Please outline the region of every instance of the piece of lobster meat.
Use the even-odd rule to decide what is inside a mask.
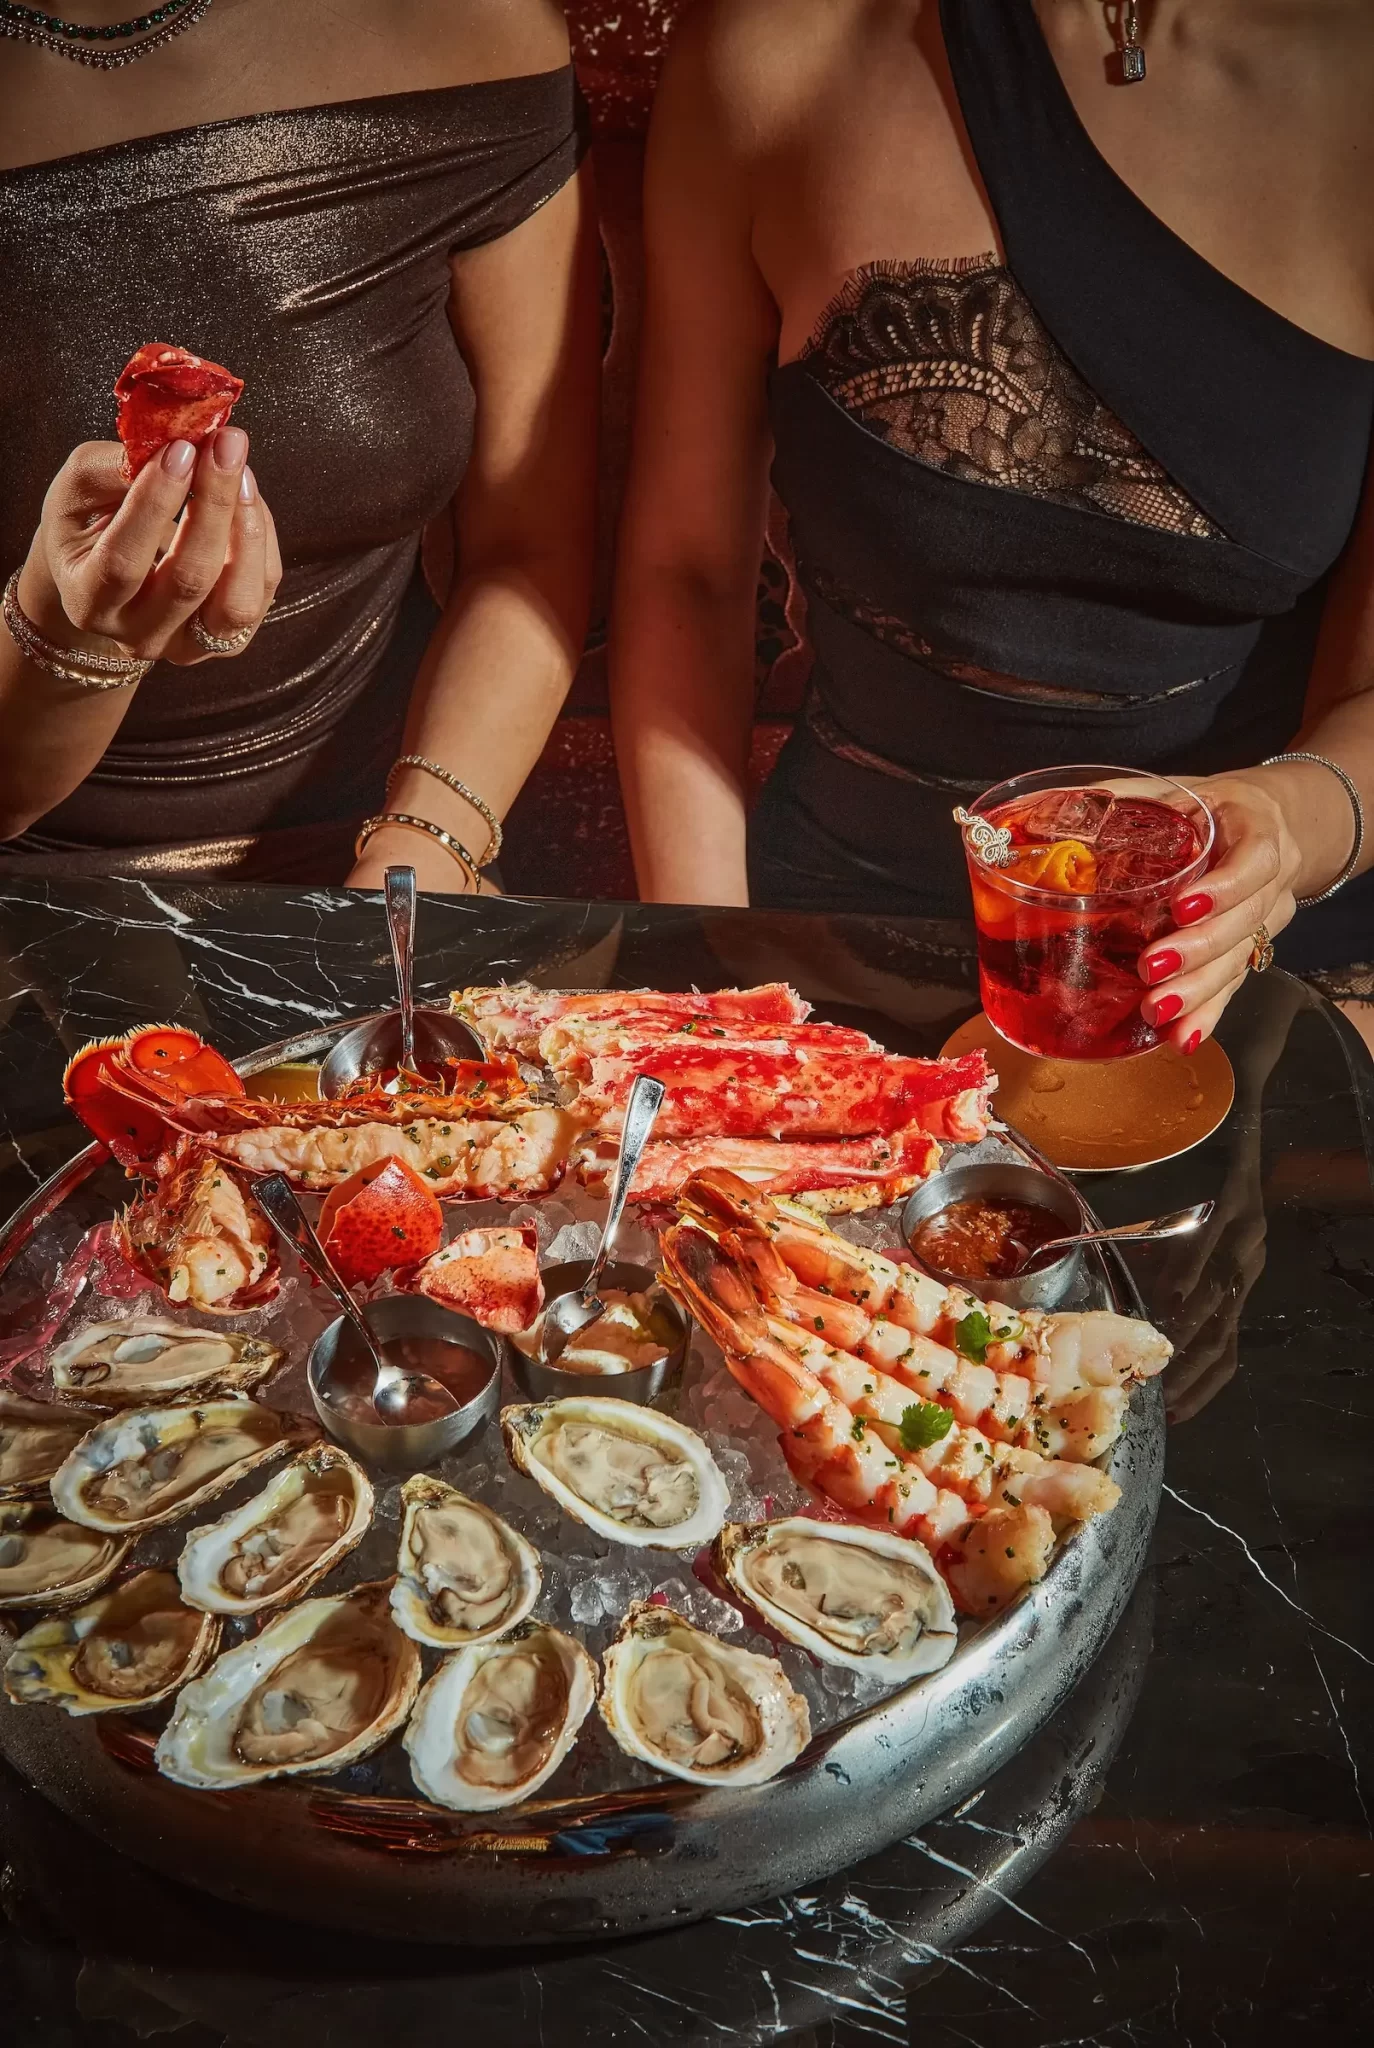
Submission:
[[[193,1140],[183,1140],[162,1166],[156,1185],[115,1220],[111,1238],[122,1256],[165,1292],[169,1300],[205,1312],[220,1314],[243,1312],[274,1299],[279,1285],[279,1263],[274,1233],[237,1175]]]
[[[456,1119],[451,1116],[414,1116],[405,1124],[361,1118],[333,1124],[261,1123],[232,1131],[200,1133],[200,1142],[214,1155],[251,1174],[283,1173],[297,1190],[323,1192],[387,1158],[401,1159],[437,1197],[449,1199],[526,1198],[548,1192],[562,1177],[583,1122],[568,1111],[551,1106],[529,1109],[501,1120]],[[292,1105],[261,1105],[282,1111]]]
[[[981,1049],[956,1060],[909,1058],[880,1053],[754,1052],[694,1042],[671,1045],[638,1060],[594,1057],[577,1099],[604,1133],[619,1133],[628,1096],[638,1074],[653,1074],[668,1089],[655,1129],[664,1138],[710,1135],[791,1139],[862,1137],[916,1128],[934,1135],[978,1139],[987,1133],[987,1099],[995,1082]]]
[[[142,345],[126,363],[114,385],[119,440],[124,444],[123,471],[130,482],[161,449],[176,439],[187,440],[199,448],[226,424],[244,388],[243,381],[218,363],[203,359],[178,346],[154,342]]]
[[[556,1020],[572,1016],[612,1020],[633,1015],[661,1019],[665,1029],[694,1018],[726,1022],[732,1018],[775,1023],[804,1023],[811,1007],[787,985],[772,984],[744,990],[670,993],[649,990],[613,991],[549,991],[524,983],[456,990],[451,997],[452,1010],[475,1030],[490,1049],[514,1051],[530,1058],[537,1056],[539,1035]]]
[[[459,1234],[405,1279],[406,1290],[419,1292],[438,1303],[468,1315],[487,1329],[510,1334],[530,1328],[543,1308],[544,1296],[538,1261],[537,1235],[533,1225],[477,1227]]]
[[[935,1169],[941,1157],[940,1144],[927,1133],[913,1126],[887,1136],[783,1143],[769,1138],[705,1137],[687,1141],[653,1140],[646,1148],[630,1190],[632,1199],[657,1204],[672,1203],[694,1172],[719,1167],[735,1174],[756,1190],[770,1195],[791,1197],[820,1212],[855,1211],[891,1203],[906,1195]],[[612,1169],[615,1142],[598,1136],[578,1153],[578,1171],[585,1184],[599,1189]]]
[[[330,1191],[322,1207],[317,1227],[317,1237],[347,1285],[368,1285],[387,1271],[419,1264],[439,1248],[443,1234],[443,1212],[438,1198],[410,1165],[400,1158],[387,1157],[357,1171]]]

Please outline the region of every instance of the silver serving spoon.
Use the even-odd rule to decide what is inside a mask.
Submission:
[[[293,1246],[302,1262],[338,1304],[373,1365],[375,1377],[371,1395],[373,1405],[382,1417],[402,1423],[411,1401],[418,1396],[438,1405],[435,1413],[454,1412],[461,1405],[444,1385],[427,1375],[393,1365],[385,1358],[366,1320],[320,1242],[283,1174],[272,1174],[253,1183],[254,1200],[283,1239]]]
[[[484,1058],[484,1048],[470,1028],[448,1012],[428,1007],[415,1010],[413,987],[414,944],[417,904],[415,869],[393,866],[385,870],[384,899],[398,992],[398,1008],[357,1025],[338,1040],[320,1069],[319,1092],[324,1099],[335,1100],[362,1076],[391,1067],[414,1071],[418,1058],[436,1065],[450,1059]],[[399,1081],[387,1085],[394,1094],[400,1085]]]
[[[1187,1235],[1204,1225],[1213,1213],[1214,1203],[1208,1200],[1153,1219],[1081,1232],[1049,1240],[1037,1247],[1018,1270],[1017,1278],[1047,1259],[1083,1244],[1106,1242],[1145,1242]]]
[[[634,1175],[648,1141],[666,1092],[663,1084],[652,1076],[640,1075],[635,1078],[627,1103],[607,1215],[599,1248],[580,1288],[562,1294],[546,1305],[543,1316],[539,1353],[541,1364],[553,1365],[576,1333],[604,1313],[604,1305],[596,1293],[597,1283],[612,1253]]]

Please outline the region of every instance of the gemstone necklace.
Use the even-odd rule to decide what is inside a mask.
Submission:
[[[118,23],[100,26],[72,23],[8,0],[0,0],[0,36],[33,44],[87,66],[107,70],[120,68],[151,53],[198,22],[208,10],[213,0],[169,0],[149,13]]]

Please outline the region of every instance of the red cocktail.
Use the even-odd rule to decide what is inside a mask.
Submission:
[[[1139,1009],[1145,990],[1137,970],[1140,953],[1172,925],[1170,897],[1206,871],[1215,840],[1211,815],[1196,796],[1164,778],[1109,767],[1070,767],[1020,776],[989,790],[963,819],[978,936],[981,994],[988,1019],[1007,1040],[1032,1053],[1059,1058],[1113,1058],[1148,1051],[1160,1040]]]

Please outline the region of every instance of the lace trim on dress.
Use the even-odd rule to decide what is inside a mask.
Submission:
[[[1078,376],[1007,269],[991,254],[970,259],[880,262],[856,270],[824,312],[797,361],[874,435],[943,473],[1110,515],[1127,522],[1204,540],[1226,537]]]

